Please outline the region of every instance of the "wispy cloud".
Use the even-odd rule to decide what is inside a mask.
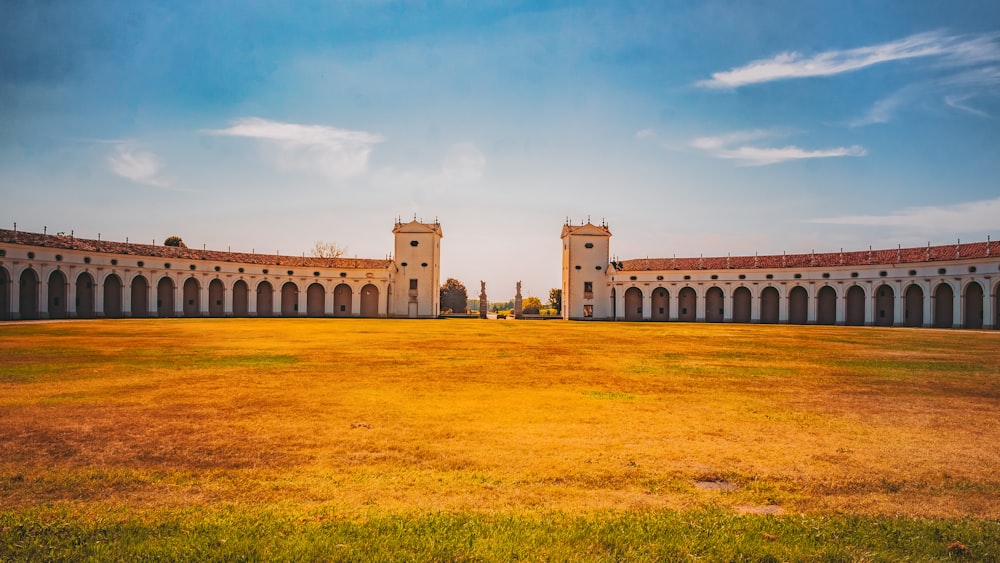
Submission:
[[[912,35],[896,41],[844,50],[831,50],[808,56],[795,52],[784,52],[767,59],[760,59],[730,70],[713,73],[711,79],[699,81],[697,85],[705,88],[726,89],[738,88],[747,85],[788,79],[834,75],[854,71],[886,62],[917,58],[939,57],[949,64],[976,64],[1000,59],[1000,47],[997,43],[997,34],[984,34],[971,36],[947,35],[941,32],[929,32]]]
[[[788,135],[785,131],[760,129],[762,130],[737,131],[715,136],[700,137],[691,141],[690,146],[703,151],[717,158],[733,160],[744,166],[760,166],[795,160],[852,156],[866,156],[866,150],[861,146],[842,147],[814,150],[808,150],[792,145],[781,147],[767,147],[744,144],[766,138]]]
[[[110,170],[117,175],[135,182],[157,187],[166,187],[171,183],[160,176],[163,166],[161,161],[155,154],[150,151],[142,149],[133,142],[129,141],[114,142],[113,152],[107,157],[107,163]]]
[[[396,188],[400,187],[412,189],[430,190],[440,194],[450,187],[474,185],[483,177],[487,163],[487,157],[472,143],[464,142],[452,145],[445,155],[441,167],[435,170],[423,170],[419,169],[399,170],[390,167],[379,170],[375,173],[375,184]]]
[[[996,230],[997,224],[996,218],[1000,215],[1000,198],[938,206],[922,206],[906,207],[885,215],[854,215],[807,220],[811,223],[908,228],[912,228],[921,232],[938,232],[951,233],[974,232],[988,233]]]
[[[989,117],[988,113],[982,110],[973,107],[965,103],[976,96],[968,93],[967,95],[946,95],[943,99],[946,105],[958,110],[982,117]]]
[[[355,131],[320,125],[309,125],[274,121],[255,117],[236,119],[229,128],[206,131],[215,135],[251,138],[260,141],[265,149],[264,154],[276,166],[283,169],[319,172],[331,178],[340,178],[358,175],[367,171],[369,157],[375,145],[385,139],[380,135],[363,131]]]

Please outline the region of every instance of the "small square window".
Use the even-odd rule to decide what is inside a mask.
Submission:
[[[418,288],[418,280],[416,279],[410,279],[409,282],[409,289],[412,290],[417,290]]]
[[[341,312],[345,312],[346,310],[346,305],[342,305],[344,304],[340,305],[340,310]]]

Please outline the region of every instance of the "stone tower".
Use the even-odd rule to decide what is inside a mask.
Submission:
[[[611,233],[606,225],[594,225],[589,222],[583,225],[576,226],[566,223],[562,230],[562,315],[564,319],[608,319],[612,317],[613,306],[610,285],[607,278],[610,254],[610,241]]]
[[[437,317],[440,311],[440,242],[443,235],[439,222],[423,223],[416,220],[407,223],[397,222],[393,231],[395,238],[395,256],[396,278],[395,291],[391,301],[390,316],[416,318]]]

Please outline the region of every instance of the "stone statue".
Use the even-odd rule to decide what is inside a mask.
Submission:
[[[483,319],[487,318],[488,306],[486,291],[486,285],[485,281],[481,281],[481,291],[479,295],[479,318]]]
[[[523,319],[522,306],[521,281],[516,281],[516,291],[514,303],[514,308],[513,312],[515,319]]]

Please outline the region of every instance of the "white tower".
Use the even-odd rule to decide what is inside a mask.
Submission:
[[[422,223],[415,220],[408,223],[397,222],[393,232],[395,236],[395,282],[390,307],[390,316],[417,318],[437,317],[440,309],[440,241],[443,236],[440,223]]]
[[[562,229],[562,315],[564,319],[608,319],[612,317],[613,305],[607,275],[610,254],[609,245],[611,234],[606,225],[597,226],[589,223],[575,227],[567,223]]]

